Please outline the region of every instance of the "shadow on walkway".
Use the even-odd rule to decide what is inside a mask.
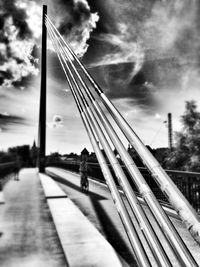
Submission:
[[[101,200],[105,200],[108,198],[103,197],[103,196],[90,191],[87,194],[91,201],[101,225],[106,236],[108,241],[122,258],[132,267],[136,267],[137,265],[132,252],[129,246],[127,245],[119,231],[115,226],[107,213],[102,206],[100,202]],[[82,193],[83,193],[80,188],[80,187],[70,182],[66,179],[54,173],[47,170],[46,173],[50,176],[57,181],[78,191]]]
[[[83,193],[80,187],[81,186],[78,186],[73,183],[72,183],[66,179],[62,177],[61,176],[49,171],[46,171],[47,175],[49,175],[51,177],[55,180],[59,182],[76,190],[82,193]],[[106,198],[101,195],[95,193],[91,191],[89,191],[86,193],[84,191],[84,194],[86,194],[90,197],[93,199],[93,198],[97,200],[97,201],[102,200],[108,199]]]
[[[122,258],[130,265],[128,266],[134,267],[138,266],[135,260],[132,252],[125,242],[123,238],[118,230],[112,222],[108,215],[105,211],[100,202],[99,202],[94,199],[92,199],[92,203],[95,209],[97,215],[105,233],[108,241]]]

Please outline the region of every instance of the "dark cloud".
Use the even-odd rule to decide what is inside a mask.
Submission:
[[[4,85],[9,86],[19,84],[20,87],[23,83],[23,80],[29,76],[38,74],[35,58],[33,58],[32,53],[34,45],[33,43],[34,39],[33,33],[29,26],[27,22],[28,18],[27,15],[26,10],[18,5],[19,1],[10,0],[6,1],[2,0],[0,2],[1,11],[0,30],[0,69],[0,85]],[[29,59],[32,58],[32,61]]]
[[[5,71],[1,71],[0,69],[0,84],[3,84],[5,79],[8,80],[12,79],[12,74],[10,70]]]
[[[96,24],[99,19],[98,13],[92,13],[89,5],[88,4],[87,0],[76,0],[78,1],[72,0],[67,1],[61,0],[57,1],[51,1],[51,5],[49,5],[49,15],[52,20],[57,28],[74,50],[80,57],[84,55],[87,50],[88,46],[87,41],[89,40],[91,32],[96,28]]]
[[[3,18],[4,16],[4,19],[11,17],[12,17],[13,21],[13,25],[18,29],[17,38],[24,39],[28,38],[28,39],[32,37],[32,32],[28,25],[26,21],[27,17],[27,15],[24,9],[18,8],[15,3],[15,1],[10,0],[8,1],[4,1],[3,0],[4,4],[2,7],[2,9],[4,13]]]
[[[88,0],[88,2],[92,12],[98,12],[99,17],[99,21],[98,22],[97,27],[94,32],[91,33],[91,38],[93,38],[93,36],[96,36],[103,33],[109,33],[111,30],[112,28],[112,31],[117,30],[116,24],[115,21],[110,13],[110,11],[108,8],[109,1],[108,0],[106,4],[102,1],[98,1]],[[92,47],[93,45],[93,41],[89,40],[89,44],[90,42]]]
[[[22,125],[26,125],[29,123],[22,117],[17,116],[6,114],[8,113],[0,113],[0,127],[1,131],[6,131],[8,130],[10,126],[20,125],[24,124]]]
[[[153,96],[155,88],[151,85],[154,84],[150,81],[147,82],[148,75],[149,75],[145,68],[143,68],[132,78],[128,77],[132,71],[134,67],[133,63],[119,64],[114,65],[104,66],[103,70],[105,82],[104,87],[105,85],[107,97],[114,99],[120,98],[121,99],[132,99],[134,104],[139,106],[143,109],[148,111],[150,110],[146,107],[155,105],[155,101]],[[127,80],[129,81],[127,84]]]
[[[102,28],[103,29],[107,28],[107,32],[97,28],[90,41],[90,46],[88,52],[85,57],[85,62],[92,67],[98,67],[104,75],[105,84],[107,92],[113,98],[129,97],[134,100],[134,103],[148,107],[152,105],[160,105],[156,101],[156,96],[164,91],[178,91],[187,90],[191,84],[200,86],[198,77],[200,72],[199,63],[200,65],[200,2],[197,0],[168,0],[170,1],[146,0],[133,1],[127,0],[108,0],[105,5],[100,1],[96,1],[91,5],[94,10],[100,9],[99,15],[103,10],[109,18],[110,28],[106,27],[107,20]],[[100,23],[103,23],[100,15]]]
[[[65,12],[66,16],[62,18],[62,22],[58,29],[62,35],[67,35],[72,31],[73,27],[79,27],[81,26],[83,21],[87,21],[90,17],[91,15],[89,6],[86,5],[85,2],[76,2],[76,3],[72,0],[67,2],[62,0],[61,0],[58,2],[60,10],[61,9]],[[73,12],[69,12],[69,10],[71,11]],[[63,9],[64,6],[64,11]]]
[[[41,2],[37,0],[28,1],[24,0],[0,0],[1,15],[0,22],[0,85],[20,87],[26,85],[27,81],[39,73],[39,66],[38,62],[41,32],[42,11]],[[98,21],[98,15],[91,12],[90,8],[86,0],[71,0],[67,1],[60,0],[56,1],[49,1],[48,12],[52,20],[61,33],[66,38],[77,54],[81,56],[85,53],[88,47],[87,41],[90,37],[90,34],[96,26],[96,22]]]

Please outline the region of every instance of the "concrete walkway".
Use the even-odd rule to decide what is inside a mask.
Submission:
[[[110,193],[106,186],[96,181],[90,180],[90,189],[88,194],[82,193],[80,189],[80,175],[58,168],[46,168],[47,173],[51,174],[61,183],[60,186],[68,196],[79,208],[82,212],[96,227],[105,237],[118,253],[120,255],[125,259],[130,266],[135,266],[133,257],[131,257],[132,251],[128,239],[113,203],[111,199]],[[200,249],[198,244],[193,239],[181,221],[173,217],[170,217],[179,234],[183,239],[186,245],[197,262],[200,267]],[[169,257],[173,267],[181,267],[181,264],[178,263],[172,251],[167,244],[163,235],[151,214],[145,205],[143,205],[144,210],[165,250]],[[140,233],[140,230],[137,226],[138,233],[140,236],[143,244],[152,263],[152,267],[159,266],[154,261],[152,254],[147,245],[143,237]],[[132,217],[134,224],[136,225],[134,217]],[[125,204],[127,204],[127,202],[124,198]],[[129,211],[131,209],[126,205]]]
[[[5,204],[1,205],[0,206],[0,267],[39,267],[41,266],[56,267],[66,266],[66,262],[62,248],[58,237],[55,228],[49,209],[47,205],[39,178],[35,169],[25,169],[20,172],[19,181],[10,180],[4,187]]]
[[[53,179],[48,176],[43,174],[39,174],[41,181],[51,212],[60,240],[62,247],[67,259],[67,261],[70,267],[111,267],[109,266],[118,267],[122,267],[121,263],[116,253],[109,243],[108,243],[98,231],[81,212],[73,202],[68,198],[66,198],[66,195]]]
[[[67,266],[74,267],[122,267],[121,262],[113,248],[81,212],[78,208],[68,197],[53,179],[43,174],[38,174],[36,169],[25,169],[20,172],[19,181],[12,179],[4,186],[3,192],[6,204],[0,205],[0,267],[38,267],[42,266],[55,267]]]
[[[94,215],[90,215],[90,210],[95,210],[99,212],[96,215],[103,217],[101,224],[105,222],[109,232],[115,233],[117,238],[114,242],[120,242],[124,239],[118,238],[124,233],[120,223],[115,224],[119,219],[110,197],[107,188],[95,182],[90,184],[90,192],[84,195],[80,190],[78,176],[62,170],[53,168],[48,168],[60,174],[65,181],[65,185],[60,186],[53,180],[46,175],[41,175],[41,183],[36,169],[25,169],[20,172],[20,180],[15,182],[12,178],[4,187],[4,192],[5,204],[0,205],[0,266],[5,267],[39,267],[43,266],[54,267],[66,266],[75,267],[106,267],[110,266],[119,267],[121,264],[113,248],[89,221],[86,216],[92,218],[90,221],[95,221]],[[200,264],[199,248],[178,220],[172,219],[179,233],[184,239],[188,247],[196,260]],[[136,266],[132,260],[130,266]],[[110,216],[111,220],[104,220]],[[119,228],[119,233],[115,230]],[[173,266],[179,266],[174,263]],[[79,208],[83,209],[82,213]],[[69,198],[73,199],[73,203]],[[102,233],[102,230],[97,227]],[[111,223],[109,227],[108,222]]]

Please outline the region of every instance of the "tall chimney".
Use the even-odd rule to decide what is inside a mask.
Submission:
[[[172,151],[173,147],[173,141],[172,126],[172,114],[170,113],[168,113],[168,145],[170,150]]]

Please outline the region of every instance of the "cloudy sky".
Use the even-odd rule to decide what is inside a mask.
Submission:
[[[164,123],[168,112],[172,112],[173,127],[175,131],[180,129],[180,117],[184,110],[184,101],[195,99],[200,108],[200,0],[52,0],[41,1],[37,0],[0,0],[0,149],[6,149],[11,146],[26,144],[32,144],[37,137],[40,81],[40,54],[42,5],[47,3],[49,16],[60,32],[79,56],[92,75],[101,86],[106,94],[118,108],[140,137],[146,144],[154,147],[167,146],[167,129]],[[88,138],[55,53],[50,48],[48,52],[47,93],[47,153],[57,151],[61,153],[80,152],[85,146],[91,151]]]

